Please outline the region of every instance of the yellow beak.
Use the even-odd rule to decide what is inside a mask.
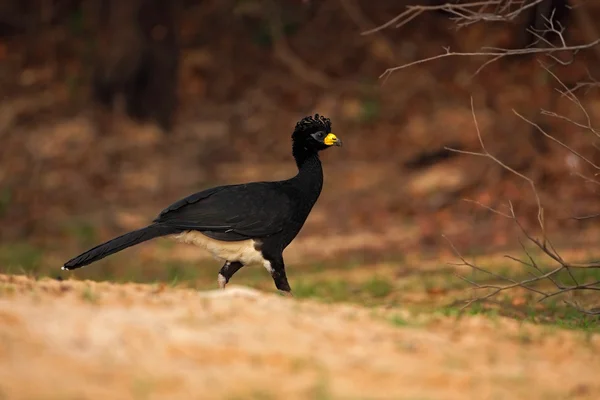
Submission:
[[[324,144],[328,146],[336,145],[337,146],[342,146],[342,141],[339,139],[338,139],[336,135],[332,133],[329,133],[325,138],[323,141]]]

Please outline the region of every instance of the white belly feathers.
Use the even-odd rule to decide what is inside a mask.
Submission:
[[[229,242],[212,239],[197,231],[187,231],[173,236],[177,241],[195,245],[205,249],[218,259],[231,262],[238,261],[246,265],[251,264],[259,264],[264,265],[269,262],[263,259],[261,252],[257,251],[254,245],[255,241],[252,239],[241,241],[235,241]]]

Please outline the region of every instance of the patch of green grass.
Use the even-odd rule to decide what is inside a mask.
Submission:
[[[340,302],[349,300],[352,297],[351,288],[347,281],[341,280],[335,280],[331,281],[324,281],[322,287],[324,294],[329,301]]]
[[[24,242],[18,243],[0,245],[0,272],[5,273],[11,273],[20,272],[26,274],[39,274],[44,254],[42,250],[34,246]]]
[[[370,273],[366,270],[367,256],[358,254],[354,259],[347,257],[325,262],[313,262],[300,265],[293,265],[288,274],[295,298],[309,298],[328,303],[335,302],[349,302],[368,307],[384,306],[389,309],[399,305],[404,309],[432,315],[460,316],[483,315],[492,319],[501,316],[543,325],[551,328],[580,330],[592,334],[600,331],[599,317],[584,315],[563,302],[558,296],[539,304],[531,294],[520,292],[521,301],[515,306],[514,292],[507,291],[487,302],[476,302],[461,312],[459,300],[468,298],[471,294],[472,285],[456,277],[452,268],[444,268],[423,270],[417,265],[407,265],[401,261],[386,261],[385,272]],[[197,261],[149,261],[140,259],[135,249],[125,251],[82,269],[71,272],[60,272],[60,265],[49,265],[45,253],[54,255],[59,249],[42,250],[28,243],[0,244],[0,272],[32,274],[36,277],[45,274],[100,281],[109,280],[120,282],[153,283],[164,282],[172,286],[187,287],[202,290],[217,288],[216,278],[221,265],[212,259]],[[247,286],[270,292],[276,292],[271,276],[261,266],[248,266],[241,269],[229,283]],[[72,222],[69,226],[73,235],[81,242],[96,242],[96,232],[91,225]],[[489,268],[515,280],[529,278],[527,268],[509,268],[509,264],[499,262]],[[571,271],[579,283],[600,280],[600,269],[578,269]],[[503,283],[487,274],[469,273],[467,277],[481,283]],[[410,322],[399,316],[390,317],[390,323],[397,326],[404,326]],[[87,301],[93,302],[97,299],[91,291],[81,295]],[[162,240],[160,249],[170,250],[173,245],[171,241]],[[570,276],[560,277],[567,284],[573,284]],[[352,279],[348,279],[348,271],[353,271]]]
[[[474,302],[469,306],[465,308],[461,305],[457,305],[453,304],[441,307],[435,312],[448,317],[461,317],[467,315],[473,316],[478,315],[482,315],[493,319],[497,317],[500,313],[497,308],[487,306],[483,303],[479,302]]]
[[[466,311],[468,315],[485,315],[489,317],[495,317],[499,315],[499,312],[497,308],[492,308],[486,307],[480,302],[474,302],[470,307],[466,308]]]
[[[585,315],[574,308],[561,302],[554,300],[546,304],[542,303],[543,307],[535,307],[539,304],[533,300],[527,302],[521,306],[516,306],[512,304],[512,298],[506,295],[494,302],[477,301],[473,303],[468,307],[461,310],[460,306],[451,305],[441,308],[440,312],[446,316],[477,315],[482,315],[487,317],[494,318],[501,316],[512,318],[522,321],[527,321],[532,323],[561,329],[578,330],[593,333],[600,333],[600,316]]]
[[[337,278],[325,278],[317,277],[312,281],[308,275],[299,281],[290,281],[295,298],[310,298],[325,302],[349,302],[369,306],[376,306],[384,303],[390,305],[395,303],[386,299],[394,292],[394,285],[387,280],[376,277],[372,277],[365,281],[352,282]],[[271,282],[265,282],[265,288],[270,287]]]
[[[294,296],[301,298],[310,298],[318,296],[318,285],[314,282],[309,282],[303,280],[299,281],[295,281],[293,286]]]
[[[361,289],[365,294],[374,298],[383,298],[387,296],[391,293],[393,289],[393,285],[387,280],[376,277],[374,277],[362,284]]]
[[[166,273],[166,281],[174,285],[178,282],[194,280],[198,277],[197,269],[191,268],[187,265],[179,263],[173,262],[167,262],[164,266]]]
[[[562,273],[557,274],[556,280],[557,280],[565,285],[574,285],[573,277],[577,282],[579,284],[590,283],[600,281],[600,268],[578,268],[576,269],[571,269],[569,274],[566,270],[560,272]]]
[[[536,303],[532,302],[516,309],[521,312],[526,316],[524,319],[534,323],[557,327],[561,329],[580,330],[592,332],[600,332],[600,316],[587,315],[568,305],[563,302],[556,299],[551,299],[540,304],[543,306],[538,309],[535,308]]]
[[[121,283],[148,283],[165,282],[172,286],[179,285],[195,288],[212,288],[216,283],[216,276],[215,263],[211,264],[212,268],[203,262],[169,261],[164,262],[158,261],[143,261],[135,254],[135,250],[119,253],[84,268],[61,274],[77,279],[99,281],[111,281]]]
[[[335,279],[337,280],[330,280],[308,281],[310,280],[293,281],[291,284],[294,295],[299,298],[312,298],[321,300],[327,302],[341,302],[350,300],[352,296],[352,289],[348,282]]]
[[[572,307],[568,306],[558,307],[551,316],[547,316],[548,320],[548,323],[552,323],[558,327],[563,329],[578,330],[582,330],[588,332],[600,332],[600,316],[586,315],[581,313]],[[542,316],[546,316],[544,312],[542,312]]]
[[[413,291],[430,291],[436,289],[441,289],[445,291],[471,287],[471,285],[456,276],[453,269],[442,267],[436,270],[421,271],[417,270],[411,271],[402,277],[403,285],[401,286]]]
[[[446,317],[458,317],[461,313],[461,312],[460,308],[452,306],[448,306],[440,308],[440,309],[436,312]]]
[[[401,315],[395,314],[389,318],[389,322],[393,324],[395,326],[401,327],[410,325],[409,321],[408,321],[403,317]]]

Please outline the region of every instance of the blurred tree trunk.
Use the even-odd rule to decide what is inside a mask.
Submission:
[[[25,13],[23,12],[24,4],[20,4],[15,1],[0,1],[0,37],[9,35],[25,31],[26,23]]]
[[[96,101],[107,107],[114,108],[121,100],[125,113],[131,118],[142,121],[153,121],[165,130],[170,130],[176,105],[177,79],[179,52],[176,36],[175,6],[173,1],[155,0],[110,0],[101,2],[99,12],[100,21],[99,42],[96,67],[93,79],[93,96]]]

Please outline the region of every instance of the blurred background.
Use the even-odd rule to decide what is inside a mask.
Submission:
[[[536,227],[537,204],[528,184],[486,159],[447,151],[445,146],[474,152],[480,149],[470,105],[472,95],[480,131],[490,152],[514,169],[535,180],[545,212],[548,229],[559,244],[578,248],[598,239],[595,220],[575,221],[571,217],[599,212],[597,184],[581,178],[595,171],[514,114],[513,109],[595,162],[600,162],[591,134],[565,119],[542,116],[540,108],[582,121],[581,111],[555,90],[561,87],[534,55],[507,56],[478,70],[489,57],[447,57],[395,71],[384,79],[379,76],[390,68],[443,53],[445,46],[456,52],[472,52],[482,47],[525,48],[533,42],[529,29],[543,17],[559,20],[570,43],[587,43],[599,38],[600,6],[586,1],[573,11],[564,1],[543,1],[508,23],[483,23],[457,28],[452,15],[442,10],[427,12],[405,24],[362,34],[393,19],[409,5],[440,5],[438,1],[293,0],[199,0],[195,1],[5,0],[0,8],[0,271],[58,275],[61,263],[100,241],[147,224],[163,207],[188,194],[218,184],[287,178],[296,172],[290,153],[290,137],[296,120],[316,112],[332,119],[334,132],[344,140],[344,149],[324,153],[325,183],[323,193],[299,238],[287,251],[288,265],[330,260],[361,263],[408,259],[411,253],[443,263],[453,254],[443,233],[465,254],[478,254],[517,246],[513,222],[462,199],[502,208],[511,200],[524,225]],[[97,265],[77,272],[77,276],[145,281],[191,274],[207,256],[195,249],[158,240],[118,254]],[[600,61],[597,45],[578,52],[572,61],[553,70],[568,87],[589,83],[578,95],[594,122],[600,115],[600,99],[593,78]],[[557,13],[548,14],[548,2]]]
[[[600,121],[600,1],[586,0],[345,0],[1,0],[0,5],[0,400],[113,399],[380,399],[599,399],[600,277],[598,218],[575,219],[599,213]],[[287,178],[297,173],[291,154],[291,134],[298,119],[316,113],[329,117],[344,146],[323,152],[324,189],[304,228],[284,253],[293,298],[279,296],[268,273],[261,266],[240,269],[225,290],[216,290],[220,264],[199,248],[160,238],[128,249],[83,269],[61,272],[63,262],[106,240],[147,224],[165,207],[184,196],[215,185]]]

